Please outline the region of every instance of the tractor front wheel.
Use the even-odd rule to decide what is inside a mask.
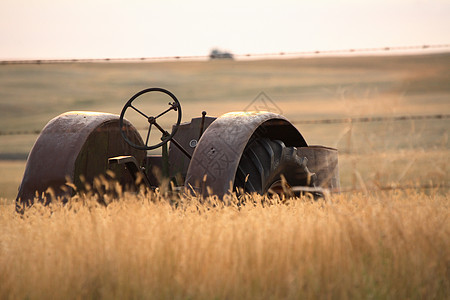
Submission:
[[[314,181],[315,175],[309,171],[306,165],[307,159],[298,155],[296,147],[286,147],[282,141],[264,138],[260,138],[254,140],[247,145],[241,157],[235,178],[234,186],[234,190],[240,193],[250,193],[267,194],[265,193],[289,194],[289,187],[294,186],[305,186],[310,187],[314,186]]]

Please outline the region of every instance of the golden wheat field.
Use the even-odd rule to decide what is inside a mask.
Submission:
[[[16,214],[12,205],[2,205],[0,212],[0,299],[7,299],[447,299],[450,291],[450,231],[448,194],[394,191],[367,195],[338,195],[326,200],[313,201],[308,198],[289,199],[253,197],[239,198],[227,198],[224,203],[213,198],[202,199],[184,197],[171,200],[158,194],[123,195],[105,207],[97,204],[95,198],[77,197],[64,206],[55,204],[50,207],[35,206],[23,215]]]

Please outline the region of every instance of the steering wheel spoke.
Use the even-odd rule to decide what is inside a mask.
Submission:
[[[152,125],[150,122],[149,126],[146,139],[145,146],[148,146],[149,139],[151,131]]]
[[[144,150],[151,150],[160,147],[170,141],[173,137],[177,131],[181,121],[182,114],[181,110],[181,106],[177,98],[172,93],[167,90],[160,88],[151,88],[140,91],[136,94],[130,98],[123,108],[120,117],[119,123],[122,136],[127,143],[133,147],[137,149]],[[149,124],[149,125],[145,142],[145,145],[138,145],[131,141],[127,136],[124,130],[123,122],[125,113],[129,107],[145,118]],[[155,116],[157,117],[149,116],[134,106],[132,104],[135,99],[144,94],[150,92],[160,92],[165,94],[172,98],[173,103],[170,102],[168,103],[170,107],[164,111]],[[176,112],[178,117],[176,123],[172,128],[172,132],[170,133],[165,130],[155,120],[172,110]],[[161,142],[153,145],[148,145],[150,138],[151,130],[153,125],[162,133]]]
[[[153,118],[156,119],[162,116],[168,112],[172,110],[177,111],[178,106],[177,106],[175,102],[174,103],[170,103],[169,101],[169,105],[172,106],[166,110],[155,117]]]
[[[134,106],[130,104],[130,107],[134,109],[134,110],[143,116],[148,119],[149,118],[146,114],[142,112]]]

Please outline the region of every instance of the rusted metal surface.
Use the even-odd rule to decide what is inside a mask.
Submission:
[[[28,158],[24,175],[17,198],[17,202],[24,204],[32,201],[36,194],[38,199],[42,199],[42,195],[52,189],[55,196],[67,196],[72,194],[73,190],[69,187],[61,188],[68,180],[73,182],[79,189],[83,188],[80,176],[85,177],[87,183],[92,181],[94,177],[106,171],[108,157],[120,155],[134,155],[141,163],[147,153],[132,148],[121,139],[119,124],[119,115],[93,112],[69,112],[60,115],[51,120],[44,128],[33,147]],[[139,133],[127,120],[124,126],[136,143],[143,143]]]
[[[108,159],[108,162],[109,166],[117,164],[121,165],[125,165],[127,170],[128,170],[132,178],[136,183],[140,181],[147,187],[151,187],[151,184],[147,176],[143,171],[140,164],[138,162],[134,156],[124,155],[120,155],[122,156],[116,156]]]
[[[307,143],[297,129],[283,116],[274,113],[266,112],[232,112],[221,116],[210,125],[204,132],[195,149],[187,172],[185,186],[188,190],[192,189],[197,192],[206,193],[206,187],[210,188],[212,192],[220,197],[227,193],[233,185],[237,168],[244,149],[251,137],[266,137],[283,141],[287,146],[306,147]]]
[[[213,117],[208,117],[193,118],[191,121],[180,124],[178,131],[174,138],[189,154],[192,157],[194,150],[198,143],[200,131],[203,131],[201,127],[206,128],[217,118]],[[169,171],[170,177],[175,177],[177,180],[177,184],[183,185],[190,161],[192,161],[177,147],[171,143],[169,149]]]
[[[316,179],[315,186],[326,189],[333,193],[337,193],[340,192],[340,182],[339,178],[338,157],[338,153],[337,149],[321,146],[310,146],[308,147],[301,147],[297,149],[298,155],[302,157],[306,157],[308,161],[307,162],[308,169],[312,172],[316,174]]]

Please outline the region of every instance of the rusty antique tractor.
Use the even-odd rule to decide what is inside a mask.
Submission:
[[[325,193],[339,191],[339,182],[337,149],[319,146],[309,146],[299,131],[283,116],[275,113],[258,111],[246,112],[231,112],[218,117],[208,117],[204,111],[202,116],[181,124],[182,114],[181,105],[173,93],[161,88],[149,88],[136,93],[125,105],[120,115],[105,113],[75,111],[64,113],[49,121],[40,134],[29,155],[24,175],[16,201],[22,207],[37,200],[44,201],[53,197],[67,199],[88,186],[92,186],[96,179],[114,177],[123,187],[132,188],[138,181],[152,189],[157,188],[164,179],[171,180],[180,192],[192,192],[203,195],[212,193],[221,198],[228,193],[282,193],[287,191],[293,194],[310,193],[319,197]],[[142,111],[136,103],[139,97],[150,92],[155,92],[171,100],[164,111],[156,115],[150,115]],[[145,120],[148,129],[144,140],[136,128],[127,119],[130,112]],[[161,126],[160,119],[168,116],[177,118],[170,133]],[[162,155],[149,155],[147,151],[162,147]],[[158,136],[156,142],[152,142],[155,132]]]

